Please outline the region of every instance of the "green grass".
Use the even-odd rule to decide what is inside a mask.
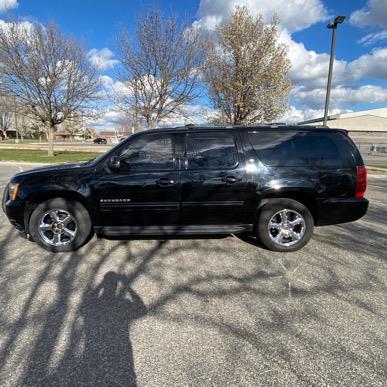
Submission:
[[[94,158],[102,154],[101,153],[93,152],[66,152],[64,151],[60,152],[56,152],[54,157],[47,157],[47,151],[33,150],[22,150],[0,149],[0,161],[21,161],[28,162],[51,163],[73,162],[80,161],[86,161]]]

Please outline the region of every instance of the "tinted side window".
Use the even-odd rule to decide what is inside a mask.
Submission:
[[[348,155],[348,147],[341,146],[342,142],[338,133],[330,133],[329,135],[321,133],[283,131],[269,131],[265,132],[251,132],[247,134],[248,145],[252,148],[263,163],[270,166],[292,166],[296,167],[300,166],[315,167],[341,167],[349,164]]]
[[[238,159],[234,136],[232,133],[228,134],[222,134],[218,133],[210,134],[201,134],[190,134],[187,136],[186,159],[186,164],[189,169],[229,169],[236,166]]]
[[[169,170],[173,170],[175,167],[175,148],[172,135],[165,134],[163,135],[146,135],[134,140],[121,152],[120,156],[123,164],[129,167],[131,171]]]

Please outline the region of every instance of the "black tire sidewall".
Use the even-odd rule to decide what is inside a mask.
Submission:
[[[41,203],[33,212],[30,218],[29,225],[29,232],[34,240],[46,249],[52,252],[62,252],[73,251],[82,246],[90,234],[91,230],[91,220],[88,212],[82,204],[76,201],[69,200],[62,198],[54,198]],[[62,209],[70,213],[75,218],[77,225],[77,233],[75,239],[67,245],[61,246],[53,246],[45,242],[41,237],[38,230],[41,216],[48,211],[53,209]]]
[[[300,249],[306,245],[312,237],[314,228],[314,220],[308,208],[298,201],[291,199],[272,199],[259,210],[257,222],[257,235],[266,248],[273,251],[284,252],[292,252]],[[268,223],[274,214],[285,208],[296,211],[302,215],[305,221],[306,230],[304,235],[299,242],[291,246],[281,246],[272,241],[268,233]]]

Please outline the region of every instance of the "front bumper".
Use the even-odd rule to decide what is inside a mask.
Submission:
[[[12,225],[19,230],[24,231],[24,225],[25,203],[23,202],[10,200],[8,193],[8,184],[4,192],[3,196],[2,205],[3,210]]]
[[[13,226],[19,230],[23,231],[24,229],[24,212],[25,208],[24,203],[22,203],[15,201],[10,200],[6,201],[3,207],[4,211],[10,222]]]
[[[319,226],[330,225],[355,221],[359,219],[366,214],[368,207],[369,201],[364,198],[360,199],[356,198],[347,198],[343,199],[339,198],[333,198],[320,201],[318,211],[318,215],[316,225]]]

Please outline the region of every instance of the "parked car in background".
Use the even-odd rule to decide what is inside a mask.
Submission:
[[[251,127],[198,127],[148,130],[133,135],[93,161],[83,163],[45,167],[20,173],[14,176],[5,189],[3,207],[12,224],[41,245],[52,251],[68,251],[76,249],[86,242],[92,233],[113,237],[127,235],[164,235],[249,233],[259,239],[268,249],[285,252],[294,251],[304,247],[312,236],[314,227],[356,221],[367,212],[368,200],[364,198],[366,187],[366,170],[359,152],[344,130],[302,126],[274,126]]]
[[[107,144],[107,140],[108,139],[99,137],[95,139],[92,141],[96,144]]]

